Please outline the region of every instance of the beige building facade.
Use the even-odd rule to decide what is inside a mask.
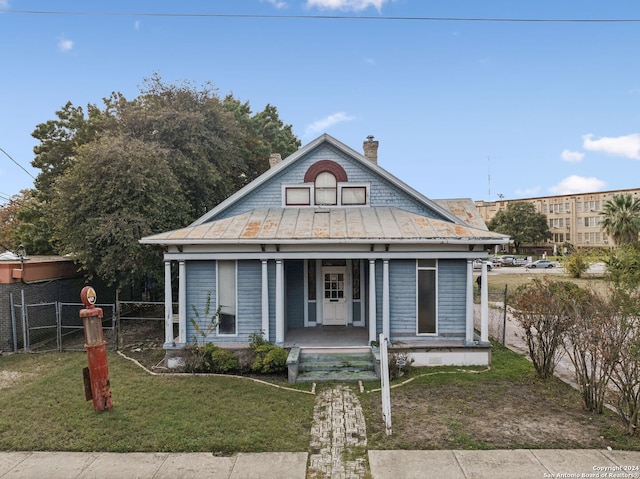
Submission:
[[[606,203],[616,194],[630,194],[634,197],[640,198],[640,188],[589,193],[527,198],[512,200],[501,199],[494,202],[476,201],[476,206],[481,217],[487,222],[495,216],[498,211],[505,210],[510,202],[525,201],[532,203],[535,207],[537,212],[544,214],[547,218],[552,238],[542,245],[528,245],[531,253],[538,249],[551,253],[563,253],[569,245],[582,248],[594,247],[607,248],[611,243],[611,238],[603,232],[600,224],[602,219],[601,213]]]

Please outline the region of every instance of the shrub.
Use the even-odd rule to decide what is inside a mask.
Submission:
[[[205,372],[216,373],[228,373],[237,369],[238,367],[238,362],[234,355],[231,351],[221,348],[212,344],[208,344],[201,347],[200,350],[202,357],[202,365]]]
[[[271,344],[265,339],[264,338],[264,332],[262,331],[256,331],[258,332],[254,332],[249,335],[249,343],[250,349],[254,351],[257,347],[264,345]]]
[[[266,374],[283,373],[286,369],[286,363],[288,355],[287,351],[281,347],[269,344],[263,344],[258,346],[254,350],[254,360],[251,368],[252,372]]]
[[[393,380],[402,377],[405,373],[409,371],[414,360],[407,353],[401,352],[395,352],[389,354],[388,361],[389,374],[390,380]]]
[[[577,250],[570,255],[565,259],[564,264],[566,271],[574,278],[580,278],[588,269],[590,264],[588,254],[580,250]]]

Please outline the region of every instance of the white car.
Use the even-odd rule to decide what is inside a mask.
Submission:
[[[475,259],[473,263],[473,269],[481,269],[483,260],[479,259]],[[490,272],[495,265],[491,260],[486,260],[487,264],[487,270]]]

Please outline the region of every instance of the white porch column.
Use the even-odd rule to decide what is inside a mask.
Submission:
[[[269,309],[268,286],[268,260],[262,260],[262,273],[261,306],[262,326],[263,336],[266,341],[269,341]]]
[[[375,259],[370,259],[369,262],[369,341],[377,341],[377,329],[376,320],[377,316],[376,307],[376,289],[375,284],[376,280],[375,269],[376,271],[375,263]]]
[[[488,332],[488,288],[487,265],[486,261],[482,261],[481,278],[481,335],[480,339],[481,343],[489,343]]]
[[[474,341],[474,310],[473,287],[473,259],[467,259],[467,270],[466,293],[466,326],[465,343],[468,345],[472,345]]]
[[[382,331],[385,337],[388,341],[390,337],[390,314],[389,273],[389,260],[385,259],[383,262],[383,278],[382,319]]]
[[[178,293],[179,311],[179,327],[178,342],[181,344],[186,344],[187,340],[186,336],[187,318],[186,289],[186,264],[184,260],[179,261],[179,289]]]
[[[275,343],[278,345],[283,345],[284,343],[285,328],[284,319],[284,280],[283,263],[281,259],[277,259],[276,262],[276,302],[275,306],[276,326],[276,334]]]
[[[165,310],[165,346],[174,346],[175,344],[173,333],[173,314],[172,295],[171,272],[171,261],[165,261],[165,272],[164,276],[165,284],[165,292],[164,296]]]

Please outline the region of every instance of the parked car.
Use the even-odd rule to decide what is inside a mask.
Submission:
[[[473,269],[481,269],[483,260],[479,259],[475,259],[473,263]],[[486,260],[487,264],[487,270],[490,271],[494,266],[493,262],[490,260]]]
[[[500,257],[500,262],[501,262],[503,266],[514,266],[517,259],[515,256],[511,256],[508,255]]]
[[[549,260],[538,260],[533,262],[526,265],[526,267],[531,268],[551,268],[555,266],[555,263]]]

